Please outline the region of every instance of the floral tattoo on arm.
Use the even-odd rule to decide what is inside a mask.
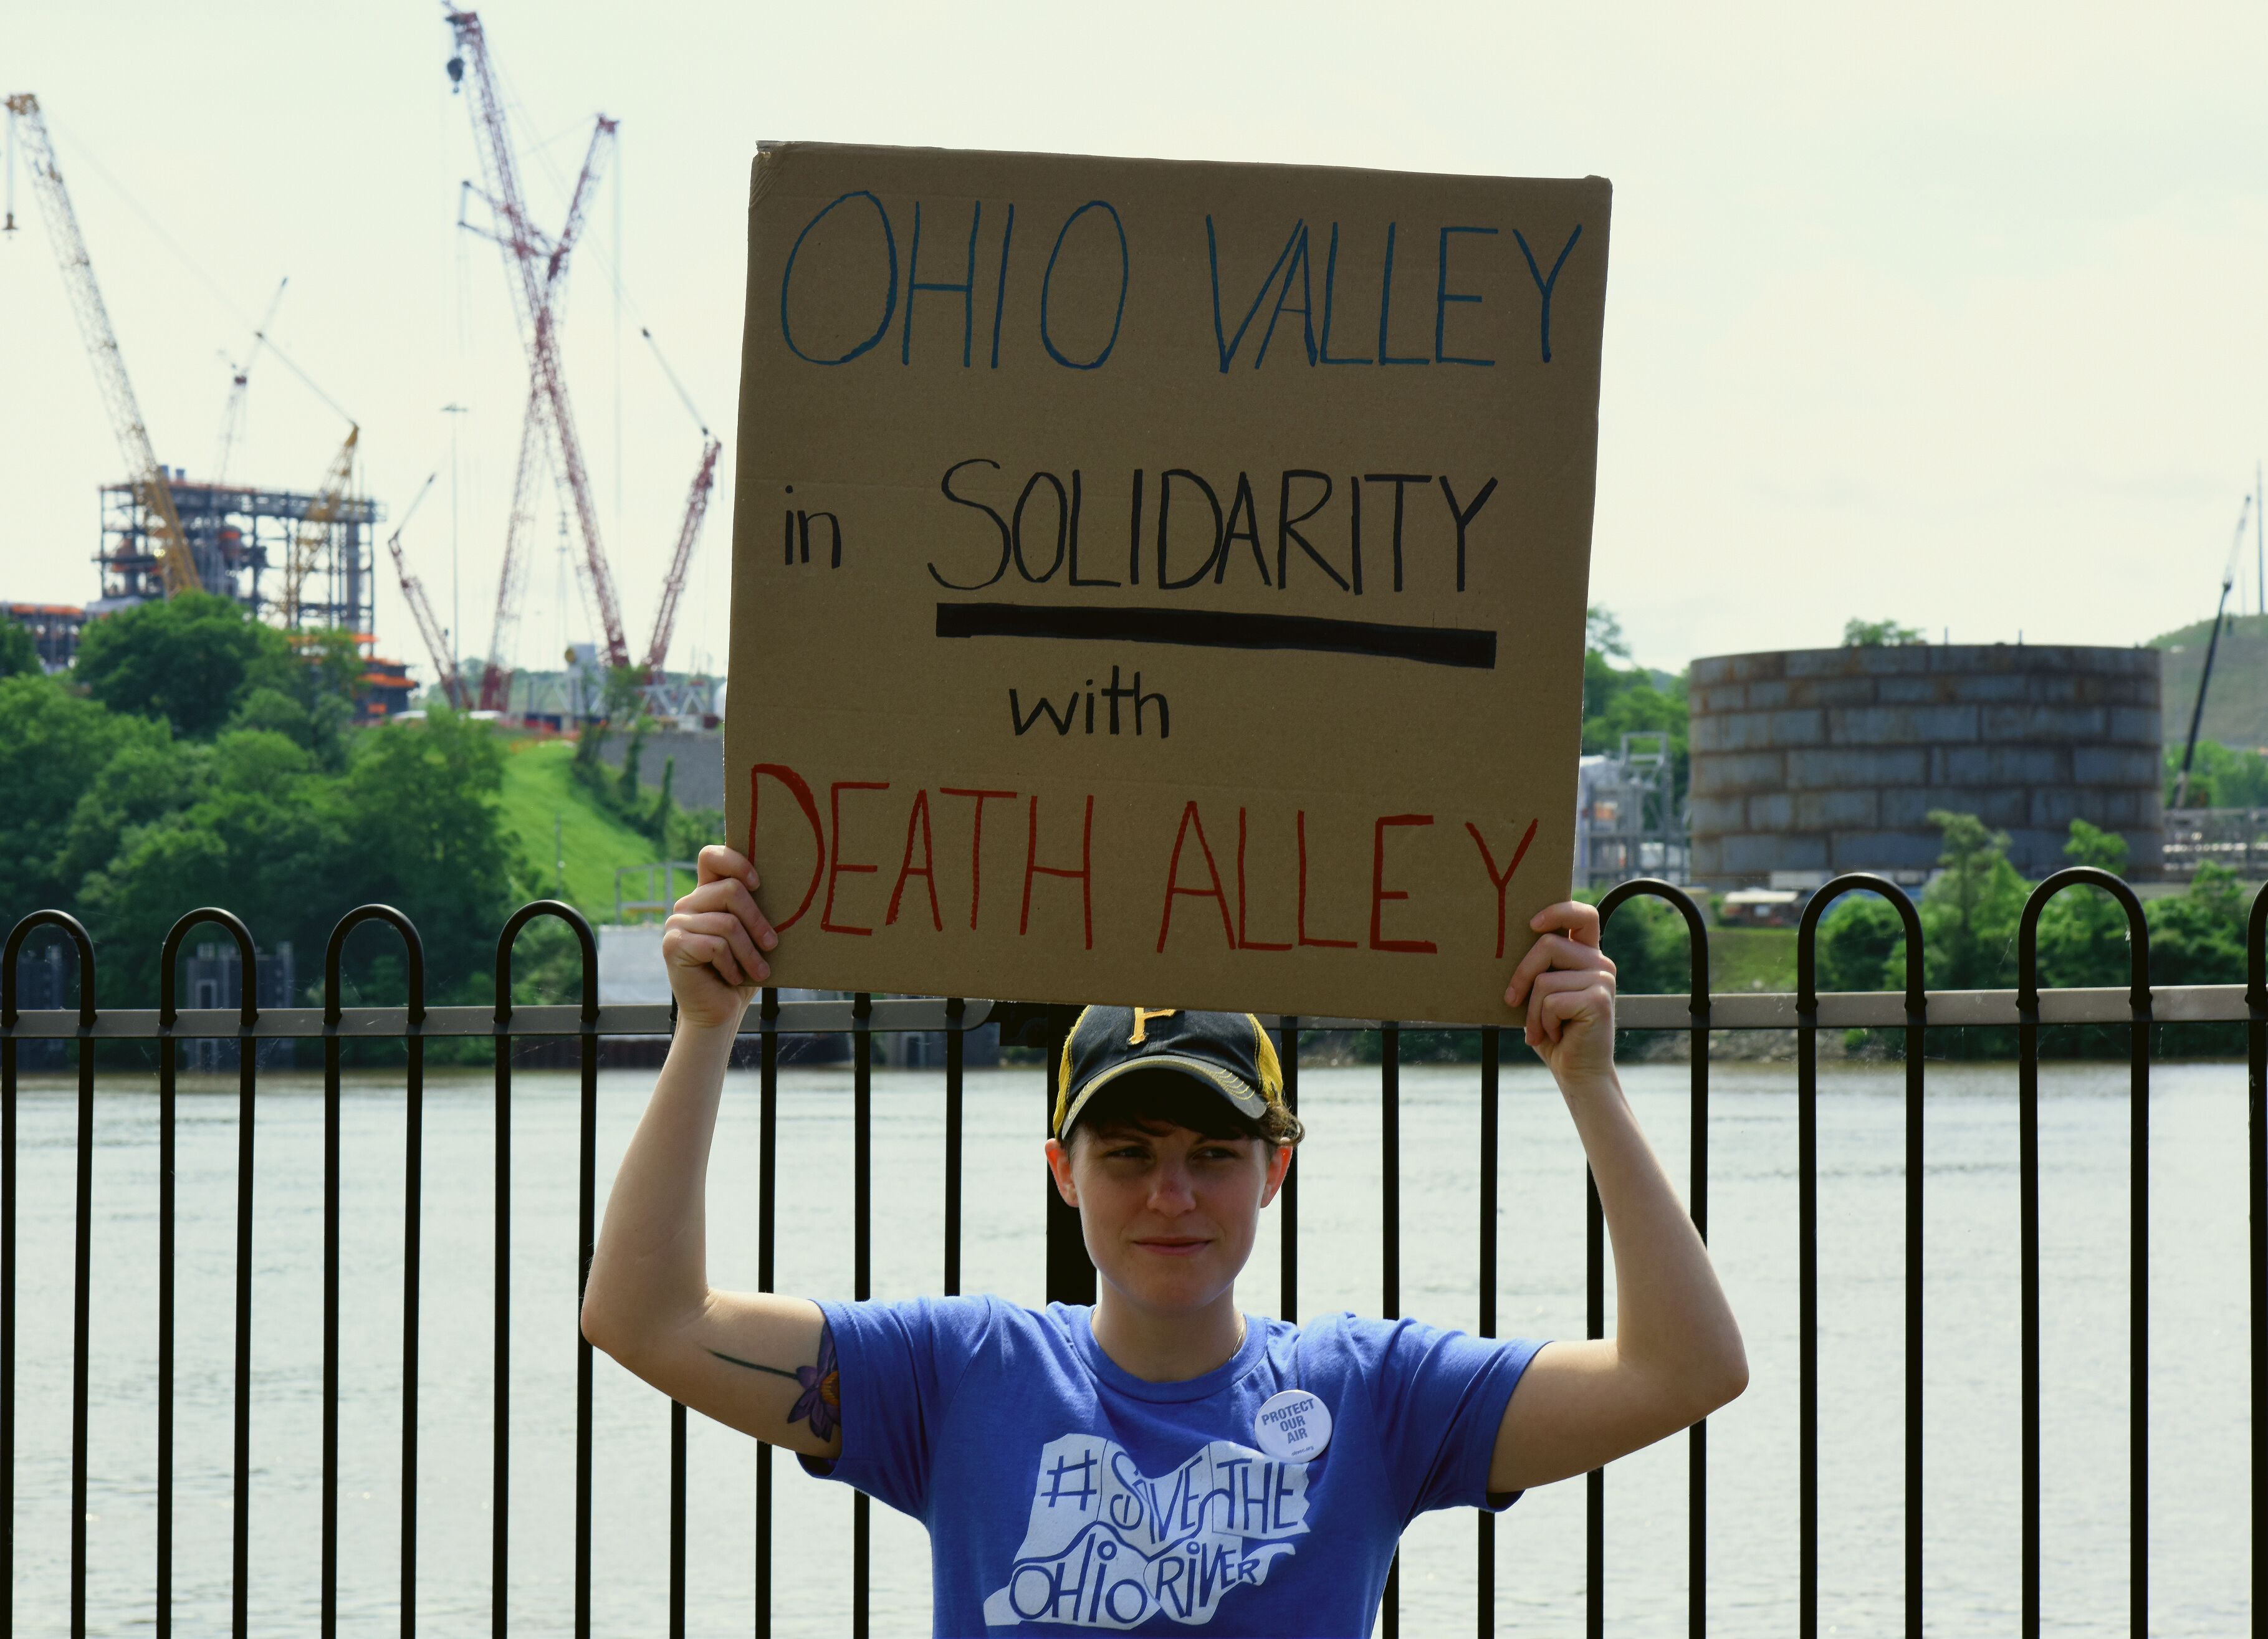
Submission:
[[[788,1415],[788,1422],[806,1422],[817,1438],[830,1439],[842,1423],[839,1372],[830,1322],[823,1319],[817,1363],[791,1371],[748,1361],[713,1349],[709,1351],[717,1358],[749,1370],[796,1381],[801,1391]]]

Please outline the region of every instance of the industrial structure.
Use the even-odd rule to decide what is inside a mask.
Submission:
[[[180,468],[166,471],[165,491],[202,589],[230,596],[255,614],[286,626],[338,628],[368,634],[373,626],[373,527],[384,516],[379,502],[332,490],[305,492],[192,481]],[[150,504],[146,486],[127,483],[105,486],[101,492],[100,604],[94,612],[166,595],[166,518]]]
[[[1683,804],[1679,800],[1671,736],[1664,731],[1624,732],[1615,753],[1581,756],[1578,770],[1578,805],[1574,880],[1577,886],[1599,888],[1642,875],[1683,883],[1689,879],[1690,849]]]
[[[2160,651],[2146,648],[1915,644],[1771,652],[1696,659],[1690,673],[1692,876],[1713,887],[1812,888],[1840,871],[1874,871],[1909,885],[1926,880],[1943,848],[1931,811],[1969,812],[2008,837],[2010,863],[2034,878],[2062,866],[2072,820],[2084,820],[2125,839],[2134,876],[2156,875],[2162,850]]]
[[[561,227],[552,234],[537,226],[521,186],[507,111],[484,29],[476,12],[452,11],[446,14],[457,50],[446,65],[454,90],[473,89],[468,103],[485,185],[463,184],[459,224],[499,246],[530,371],[489,653],[480,682],[477,709],[507,713],[512,706],[517,628],[532,549],[529,539],[542,468],[549,467],[559,490],[562,511],[572,517],[580,549],[574,561],[583,597],[600,629],[598,646],[609,672],[629,667],[633,660],[569,393],[559,344],[566,270],[614,141],[618,122],[599,114]],[[690,558],[705,517],[721,446],[664,360],[661,366],[701,429],[702,448],[658,606],[654,628],[639,665],[649,689],[666,687],[663,668]],[[460,709],[475,702],[455,657],[433,643],[438,625],[419,613],[443,690]],[[462,203],[475,198],[487,208],[485,225],[466,218]],[[423,594],[403,567],[404,592],[416,610]],[[654,703],[658,710],[685,704],[675,698]]]
[[[195,589],[232,597],[258,616],[286,627],[341,628],[367,638],[372,621],[372,531],[383,514],[377,502],[351,493],[360,430],[352,426],[319,485],[308,492],[226,483],[222,477],[239,422],[249,362],[235,368],[214,479],[194,483],[184,470],[158,462],[37,96],[20,92],[4,99],[12,135],[24,151],[33,187],[128,475],[100,492],[99,593],[88,615]],[[254,347],[266,341],[264,320]]]
[[[268,332],[289,281],[279,283],[232,376],[210,477],[198,480],[157,459],[37,97],[25,92],[5,99],[14,147],[20,147],[126,470],[126,479],[100,491],[99,592],[77,621],[44,621],[41,654],[68,658],[85,620],[148,599],[197,590],[226,595],[281,628],[330,628],[355,633],[387,714],[401,710],[399,665],[371,657],[376,533],[385,510],[355,488],[360,429],[352,424],[320,481],[305,491],[232,481],[227,469],[244,423],[247,379],[262,350],[277,353]],[[699,452],[661,585],[652,630],[641,652],[631,649],[569,393],[559,340],[567,268],[614,144],[615,121],[597,115],[585,160],[557,232],[539,229],[526,203],[498,76],[477,13],[446,11],[456,50],[446,64],[453,86],[465,88],[483,180],[460,189],[460,224],[499,246],[528,366],[528,386],[488,655],[478,668],[460,658],[463,635],[443,628],[395,529],[386,545],[443,695],[458,709],[562,718],[588,708],[577,689],[548,689],[540,703],[514,690],[515,650],[540,493],[548,471],[577,538],[576,575],[597,632],[594,705],[619,696],[605,685],[629,669],[638,677],[650,711],[681,721],[714,718],[714,684],[664,671],[688,568],[711,497],[721,447],[647,329],[643,335],[700,432]],[[484,205],[485,220],[468,219],[466,205]]]
[[[0,616],[25,629],[32,637],[43,669],[51,673],[67,669],[75,658],[78,640],[88,616],[79,606],[9,602],[0,604]]]

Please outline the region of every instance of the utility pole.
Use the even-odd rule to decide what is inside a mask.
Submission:
[[[461,628],[460,556],[459,458],[459,430],[461,416],[469,408],[454,402],[443,406],[442,412],[451,417],[452,621],[449,633],[451,669],[457,676],[462,675],[460,631]]]
[[[2268,546],[2264,546],[2264,513],[2268,513],[2268,491],[2263,489],[2263,463],[2257,458],[2254,514],[2256,532],[2256,584],[2260,604],[2258,613],[2268,616]]]
[[[568,610],[565,600],[570,551],[567,515],[563,508],[558,516],[559,533],[555,593],[555,603],[557,612],[558,650],[571,669],[572,664]]]

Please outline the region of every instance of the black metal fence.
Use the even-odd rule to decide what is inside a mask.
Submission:
[[[355,1038],[398,1040],[407,1052],[402,1286],[399,1621],[403,1635],[417,1632],[418,1385],[423,1043],[433,1037],[492,1037],[496,1052],[491,1631],[506,1633],[509,1539],[512,1041],[560,1036],[576,1043],[580,1080],[578,1269],[586,1273],[595,1232],[597,1073],[601,1037],[666,1035],[668,1008],[600,1005],[593,931],[571,906],[541,900],[515,913],[497,942],[495,1007],[427,1007],[418,932],[390,907],[364,906],[344,916],[328,941],[323,1007],[181,1008],[175,982],[185,937],[197,927],[218,928],[254,971],[252,934],[225,909],[185,915],[164,941],[158,1010],[99,1008],[94,951],[84,929],[65,913],[41,910],[14,924],[0,956],[0,1554],[10,1568],[11,1599],[0,1606],[0,1639],[13,1635],[17,1496],[18,1079],[26,1043],[76,1043],[77,1126],[70,1496],[28,1499],[70,1509],[69,1606],[73,1639],[85,1632],[92,1210],[97,1042],[127,1039],[158,1044],[158,1135],[156,1534],[150,1621],[161,1639],[173,1626],[176,1076],[188,1043],[232,1041],[237,1074],[232,1631],[248,1633],[254,1202],[259,1042],[320,1040],[324,1057],[321,1520],[316,1579],[325,1639],[338,1623],[340,1110],[343,1043]],[[2021,1396],[2021,1635],[2041,1631],[2040,1033],[2044,1025],[2124,1024],[2131,1062],[2130,1628],[2144,1635],[2148,1606],[2148,1102],[2153,1028],[2167,1023],[2241,1021],[2248,1040],[2251,1534],[2257,1540],[2268,1393],[2268,1165],[2263,1164],[2264,1095],[2268,1092],[2268,889],[2250,908],[2247,985],[2151,989],[2146,926],[2133,891],[2107,872],[2074,867],[2040,883],[2021,914],[2014,991],[1926,992],[1919,918],[1897,886],[1873,875],[1837,877],[1812,898],[1800,927],[1797,992],[1711,996],[1705,924],[1691,900],[1670,884],[1634,880],[1605,896],[1605,917],[1639,895],[1667,900],[1684,919],[1692,945],[1690,995],[1623,997],[1620,1027],[1690,1035],[1690,1211],[1704,1237],[1708,1231],[1709,1037],[1719,1030],[1793,1029],[1798,1042],[1799,1635],[1819,1633],[1818,1033],[1857,1026],[1902,1031],[1904,1083],[1904,1632],[1924,1632],[1923,1472],[1924,1109],[1926,1033],[1934,1028],[2013,1025],[2018,1033]],[[853,1075],[855,1298],[872,1295],[873,1039],[894,1032],[944,1032],[942,1291],[958,1293],[962,1272],[963,1035],[985,1025],[1042,1052],[1034,1131],[1043,1131],[1068,1008],[970,1000],[879,999],[787,1003],[768,990],[743,1028],[757,1043],[761,1097],[759,1287],[772,1288],[777,1244],[778,1076],[783,1042],[810,1032],[847,1034]],[[2047,901],[2077,886],[2110,893],[2127,915],[2133,978],[2127,990],[2040,989],[2036,930]],[[1288,1098],[1297,1109],[1303,1033],[1360,1029],[1379,1032],[1382,1315],[1400,1312],[1399,1121],[1403,1028],[1392,1020],[1277,1018]],[[1848,892],[1879,893],[1906,930],[1904,992],[1819,995],[1815,977],[1820,916]],[[1497,1331],[1500,1031],[1482,1026],[1477,1109],[1479,1327]],[[539,917],[565,922],[582,950],[580,1004],[514,1005],[512,961],[519,935]],[[406,950],[407,1006],[348,1008],[340,1000],[345,938],[364,922],[393,927]],[[592,1623],[592,1353],[578,1337],[572,1608],[578,1637]],[[76,949],[77,1007],[18,1008],[18,959],[40,928],[55,929]],[[1706,1424],[1689,1431],[1689,1628],[1708,1631]],[[1091,1302],[1094,1282],[1072,1214],[1047,1190],[1048,1296]],[[682,1635],[686,1620],[686,1418],[672,1406],[668,1632]],[[775,1590],[773,1452],[757,1450],[754,1633],[770,1634]],[[1587,1479],[1587,1632],[1605,1632],[1605,1473]],[[857,1496],[846,1625],[860,1639],[869,1632],[869,1503]],[[1281,1309],[1297,1318],[1300,1173],[1295,1166],[1280,1197]],[[1604,1335],[1606,1235],[1595,1190],[1587,1192],[1587,1333]],[[1479,1632],[1495,1632],[1495,1518],[1478,1518]],[[1398,1570],[1381,1615],[1388,1639],[1399,1635]],[[2256,1562],[2251,1629],[2262,1633]]]

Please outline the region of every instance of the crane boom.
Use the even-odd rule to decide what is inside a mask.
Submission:
[[[523,420],[522,440],[507,528],[487,669],[481,683],[481,709],[506,711],[512,671],[513,641],[527,571],[522,541],[533,518],[537,466],[547,427],[547,400],[539,371],[532,371],[530,393]],[[584,165],[570,202],[566,221],[545,258],[535,340],[536,349],[556,360],[560,306],[570,253],[577,243],[606,153],[611,145],[615,123],[601,118],[596,122]],[[587,594],[590,584],[586,575],[582,580]]]
[[[351,425],[344,442],[326,473],[324,481],[311,502],[292,540],[278,607],[282,622],[286,628],[298,626],[304,583],[313,567],[344,500],[358,443],[359,425]]]
[[[401,543],[401,533],[438,474],[431,474],[387,543],[394,564],[404,597],[433,662],[437,679],[453,706],[462,711],[468,707],[466,689],[450,658],[446,635],[435,617],[420,580],[409,570]]]
[[[478,14],[452,10],[446,15],[460,55],[450,63],[453,77],[470,76],[474,90],[470,108],[487,185],[485,195],[497,223],[493,235],[505,252],[508,276],[529,355],[532,383],[542,398],[559,475],[565,485],[585,550],[577,569],[586,592],[599,612],[610,665],[630,664],[619,601],[599,529],[598,516],[556,344],[556,315],[546,300],[546,271],[555,256],[563,260],[568,236],[578,224],[596,173],[589,163],[571,202],[568,229],[556,246],[534,225],[519,184],[505,110]],[[600,136],[611,135],[616,123],[600,115],[593,142],[594,158]]]
[[[22,92],[6,97],[5,108],[26,135],[31,175],[83,338],[93,364],[98,386],[141,503],[157,519],[159,559],[167,595],[202,589],[202,580],[188,547],[166,475],[158,465],[112,327],[36,95]]]
[[[690,556],[704,518],[713,483],[715,466],[721,448],[686,388],[669,364],[650,327],[641,326],[641,335],[647,341],[662,371],[700,429],[704,448],[688,496],[680,532],[666,578],[644,667],[650,682],[659,683],[674,631],[674,620],[688,569]]]
[[[2201,673],[2171,806],[2176,809],[2186,807],[2193,762],[2219,639],[2226,621],[2228,600],[2235,585],[2241,561],[2242,538],[2254,498],[2247,496],[2236,524],[2231,552],[2224,573],[2211,636]]]
[[[650,680],[659,681],[674,632],[676,612],[687,577],[690,555],[701,529],[713,486],[716,466],[722,443],[711,436],[705,440],[701,461],[688,495],[687,505],[665,584],[644,666]]]
[[[543,415],[541,393],[532,388],[526,408],[502,564],[489,656],[481,682],[480,706],[482,710],[508,711],[516,630],[528,570],[523,541],[534,520],[535,484],[543,445]]]
[[[279,283],[260,325],[254,331],[253,341],[241,364],[232,366],[231,387],[225,408],[215,461],[212,467],[212,481],[217,487],[225,483],[234,445],[243,429],[249,371],[266,340],[266,332],[271,327],[288,283],[288,275]]]

